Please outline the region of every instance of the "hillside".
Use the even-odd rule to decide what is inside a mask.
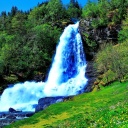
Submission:
[[[92,128],[93,127],[97,128],[101,127],[105,127],[105,128],[109,127],[124,128],[128,127],[128,98],[127,100],[128,94],[128,82],[122,83],[116,82],[105,88],[101,88],[101,90],[95,92],[95,89],[93,92],[89,93],[82,94],[74,97],[74,98],[69,100],[62,103],[58,103],[50,106],[43,111],[40,112],[29,118],[15,123],[7,127],[8,128],[19,128],[17,127],[24,128],[34,128],[32,127],[41,128],[46,128],[44,127],[50,128],[54,127],[63,128],[67,127],[70,128],[76,127],[77,128],[88,127]]]

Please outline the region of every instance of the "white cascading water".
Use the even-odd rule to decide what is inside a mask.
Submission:
[[[53,62],[52,66],[49,73],[48,78],[46,82],[27,82],[15,84],[15,85],[4,90],[3,94],[1,95],[0,104],[0,111],[7,111],[11,107],[17,110],[28,111],[33,111],[35,110],[35,106],[38,102],[39,99],[43,97],[47,97],[62,96],[67,96],[76,95],[82,92],[85,86],[86,86],[87,80],[85,77],[86,64],[81,37],[79,32],[78,29],[79,23],[75,23],[77,24],[67,26],[60,38],[60,41],[56,50],[56,53]]]

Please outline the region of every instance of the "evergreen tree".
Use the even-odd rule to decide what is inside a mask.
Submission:
[[[10,14],[13,18],[14,14],[15,16],[18,11],[18,8],[15,6],[14,5],[11,9],[11,12]]]
[[[67,9],[68,16],[71,18],[80,18],[82,13],[82,9],[79,4],[78,1],[72,0],[70,0],[70,2]]]
[[[2,13],[1,11],[0,22],[0,31],[7,29],[6,28],[6,19],[7,15],[5,11],[3,11]]]
[[[74,1],[76,0],[70,0],[70,4],[74,6],[76,2]]]
[[[119,15],[120,21],[121,23],[121,20],[125,18],[127,10],[127,0],[120,0],[119,11]]]
[[[46,13],[45,18],[52,21],[53,22],[61,19],[64,18],[63,15],[64,17],[65,9],[63,5],[61,0],[50,0],[50,1],[47,6],[47,15]]]

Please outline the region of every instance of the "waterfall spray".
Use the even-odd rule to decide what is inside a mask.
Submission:
[[[84,87],[86,86],[87,80],[85,76],[86,64],[81,37],[79,32],[78,29],[79,23],[75,23],[77,24],[67,26],[60,38],[60,41],[57,47],[56,52],[51,68],[49,72],[48,79],[44,82],[27,82],[15,84],[13,87],[10,87],[4,90],[3,94],[1,95],[0,104],[0,111],[8,111],[8,110],[11,106],[12,108],[24,111],[34,111],[35,106],[40,98],[50,96],[67,96],[76,95],[83,91]]]

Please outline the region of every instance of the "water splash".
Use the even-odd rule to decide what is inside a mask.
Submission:
[[[1,97],[0,102],[0,111],[8,111],[8,110],[11,106],[12,108],[24,111],[34,111],[35,106],[40,98],[48,96],[67,96],[74,95],[78,94],[83,91],[84,87],[86,86],[87,80],[85,77],[86,64],[81,37],[79,33],[78,28],[79,23],[74,24],[76,25],[70,25],[66,27],[61,37],[60,36],[60,41],[58,46],[56,50],[56,54],[54,58],[52,66],[49,73],[48,78],[46,82],[30,82],[20,83],[16,84],[12,87],[5,89]]]

